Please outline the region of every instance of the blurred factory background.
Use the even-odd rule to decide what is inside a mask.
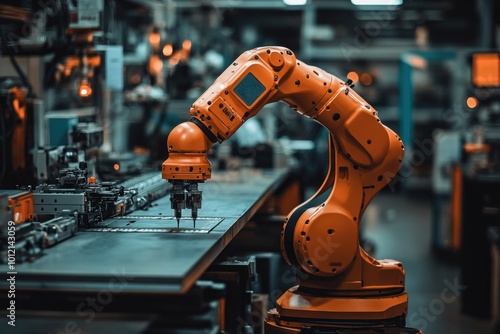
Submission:
[[[168,155],[166,141],[170,131],[179,123],[190,120],[190,106],[243,51],[262,46],[280,45],[293,50],[299,59],[353,83],[355,91],[378,110],[380,120],[400,136],[407,150],[399,174],[372,202],[361,223],[361,245],[376,258],[395,258],[405,265],[409,305],[407,325],[429,333],[500,333],[500,2],[492,0],[398,0],[122,0],[0,0],[0,214],[2,262],[8,263],[8,221],[15,221],[17,239],[16,254],[19,296],[29,307],[18,306],[16,329],[8,325],[5,315],[0,326],[2,333],[192,333],[230,333],[261,333],[261,323],[252,312],[259,303],[272,303],[271,291],[290,285],[279,249],[280,218],[311,195],[322,182],[328,170],[328,131],[312,120],[295,113],[284,103],[270,103],[224,144],[216,145],[209,154],[215,179],[201,186],[205,194],[225,182],[238,183],[261,170],[286,170],[286,196],[278,192],[250,217],[234,240],[216,254],[218,262],[233,256],[246,259],[230,266],[235,272],[257,271],[258,281],[230,289],[238,301],[225,300],[235,312],[215,312],[216,323],[192,322],[188,316],[160,321],[143,316],[113,316],[131,311],[107,307],[92,321],[74,309],[80,304],[76,298],[53,307],[40,301],[48,295],[27,292],[52,271],[34,265],[43,259],[49,261],[58,247],[92,248],[95,243],[75,244],[82,225],[149,207],[169,193],[170,185],[161,178],[161,165]],[[198,279],[217,283],[225,270],[213,258],[190,284]],[[70,208],[59,212],[44,202],[55,198]],[[86,202],[109,205],[96,211],[83,207]],[[202,287],[205,294],[217,293],[219,286]],[[110,304],[134,304],[118,296]],[[88,282],[94,282],[89,263],[85,263]],[[29,282],[22,286],[23,270],[31,274]],[[168,198],[162,215],[172,215]],[[178,295],[169,304],[186,304]],[[60,286],[44,283],[47,289],[59,290]],[[68,329],[67,319],[73,319],[77,325]],[[279,203],[285,212],[272,211]],[[4,313],[9,300],[1,299]],[[81,202],[63,202],[77,196]],[[153,305],[165,302],[155,296]],[[266,294],[271,300],[257,299]],[[223,211],[214,217],[226,217]]]

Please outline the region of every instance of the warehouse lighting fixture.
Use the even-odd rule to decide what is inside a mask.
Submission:
[[[376,6],[380,5],[393,6],[397,6],[402,4],[404,0],[351,0],[352,4],[360,6],[366,5],[367,6]]]
[[[283,0],[284,4],[287,5],[294,6],[305,5],[307,2],[307,0]]]

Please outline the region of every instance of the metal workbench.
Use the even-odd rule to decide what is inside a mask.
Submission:
[[[181,220],[180,229],[176,229],[177,223],[173,218],[168,196],[159,200],[146,210],[136,211],[127,217],[108,220],[101,226],[102,230],[79,231],[75,236],[45,251],[42,257],[31,263],[16,264],[17,277],[16,290],[95,291],[108,288],[118,275],[128,283],[122,287],[126,292],[137,293],[160,293],[177,294],[186,292],[249,220],[288,176],[287,170],[270,170],[268,171],[251,171],[244,174],[229,174],[220,173],[200,187],[203,192],[203,205],[194,229],[188,210],[183,213],[186,217]],[[2,265],[1,272],[8,272],[6,265]],[[0,285],[5,288],[5,279]]]

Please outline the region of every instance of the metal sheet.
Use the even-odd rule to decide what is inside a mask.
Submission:
[[[16,283],[16,290],[21,292],[25,289],[91,291],[97,292],[102,289],[109,289],[117,280],[125,283],[120,286],[124,292],[154,293],[182,293],[188,290],[236,234],[288,175],[288,170],[274,170],[263,172],[248,171],[239,178],[224,179],[224,174],[219,172],[217,178],[202,185],[203,195],[203,207],[199,212],[199,224],[206,219],[207,226],[212,223],[210,233],[156,233],[152,232],[134,233],[109,233],[80,231],[72,238],[46,250],[44,256],[31,263],[16,264],[16,269],[22,280]],[[130,217],[141,217],[145,224],[158,224],[158,216],[166,216],[165,226],[169,226],[168,218],[172,215],[168,198],[162,198],[146,210],[135,211]],[[182,225],[189,225],[188,210],[185,210]],[[0,270],[7,272],[6,265],[1,265]],[[0,289],[5,289],[3,282]],[[151,217],[149,223],[146,217]]]

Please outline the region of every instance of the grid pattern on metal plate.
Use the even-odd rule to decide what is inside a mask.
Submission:
[[[84,231],[91,232],[112,232],[135,233],[192,233],[196,234],[201,233],[208,233],[220,223],[225,219],[223,218],[207,218],[201,217],[196,219],[196,223],[190,218],[184,218],[180,219],[179,228],[177,225],[177,219],[173,217],[155,216],[126,216],[108,219],[95,225],[95,226],[83,229]]]

